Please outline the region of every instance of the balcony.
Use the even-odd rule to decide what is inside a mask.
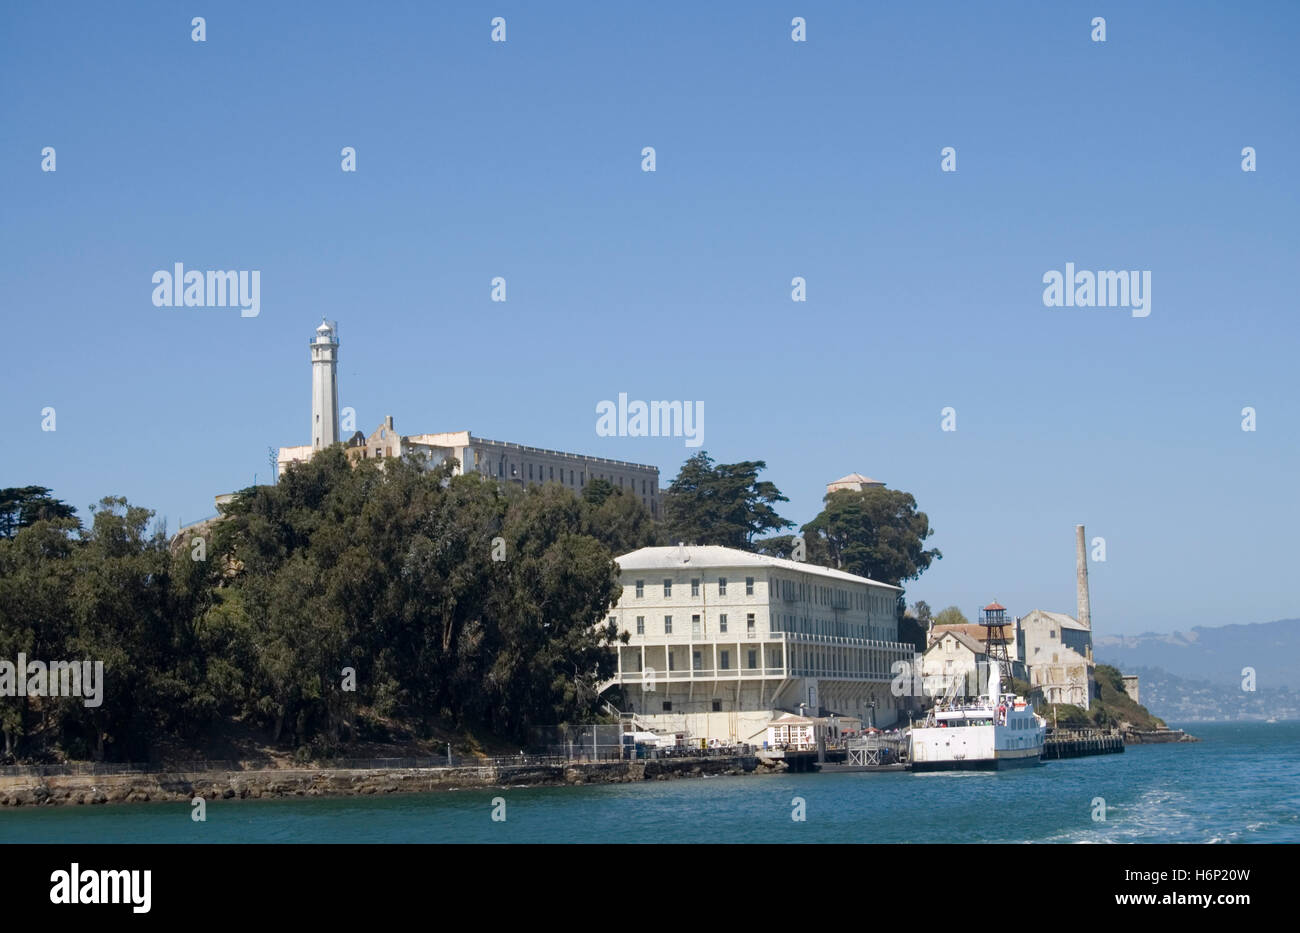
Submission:
[[[688,670],[656,671],[652,674],[648,671],[624,671],[618,679],[625,684],[656,684],[698,681],[735,681],[786,677],[786,670],[782,667],[763,668],[720,669],[706,668]]]

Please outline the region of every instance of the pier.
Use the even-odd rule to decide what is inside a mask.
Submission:
[[[1124,737],[1117,731],[1085,730],[1057,730],[1050,730],[1045,739],[1042,760],[1063,759],[1098,755],[1124,753]]]

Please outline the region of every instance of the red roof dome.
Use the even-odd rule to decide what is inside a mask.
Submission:
[[[1005,611],[1006,607],[1001,605],[996,602],[994,602],[985,607],[984,611],[988,612],[991,611]]]

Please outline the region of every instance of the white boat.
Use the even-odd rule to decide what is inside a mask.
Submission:
[[[1002,692],[999,665],[995,663],[991,665],[988,693],[972,701],[940,700],[924,722],[911,730],[909,756],[911,770],[919,772],[953,770],[998,770],[1041,764],[1047,723],[1023,698]]]

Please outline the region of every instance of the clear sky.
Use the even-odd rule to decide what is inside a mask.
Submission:
[[[0,7],[0,257],[6,354],[0,377],[0,485],[42,484],[80,508],[109,493],[155,509],[172,527],[214,513],[213,495],[268,479],[267,447],[308,443],[311,386],[307,342],[323,315],[341,324],[340,401],[368,432],[390,413],[405,434],[468,429],[483,436],[659,465],[665,487],[691,452],[680,438],[597,437],[595,405],[618,396],[704,402],[704,448],[719,462],[762,458],[799,524],[816,515],[827,481],[856,470],[916,495],[945,557],[909,587],[908,598],[973,611],[994,597],[1014,611],[1074,609],[1074,523],[1106,539],[1107,562],[1092,564],[1093,621],[1098,636],[1300,616],[1297,592],[1297,175],[1300,6],[1293,3],[533,3],[203,3],[8,3]],[[261,312],[153,306],[151,276],[178,261],[190,269],[260,270]],[[1043,306],[1044,272],[1077,269],[1151,271],[1151,313]],[[490,301],[492,277],[507,278],[507,302]],[[507,42],[489,41],[495,15],[507,18]],[[807,302],[791,302],[792,277],[806,277]],[[791,42],[792,17],[807,19],[807,42]],[[939,170],[944,146],[957,149],[957,172]],[[357,172],[341,171],[342,147],[356,147]],[[1106,16],[1106,42],[1091,42],[1093,16]],[[656,172],[641,171],[643,146],[656,147]],[[1241,171],[1244,146],[1256,148],[1258,171]],[[206,17],[206,42],[190,40],[195,15]],[[1241,430],[1243,407],[1257,409],[1257,431]],[[56,172],[40,171],[45,146],[55,147]],[[955,408],[957,431],[941,431],[943,408]],[[45,407],[56,409],[56,431],[41,431]]]

